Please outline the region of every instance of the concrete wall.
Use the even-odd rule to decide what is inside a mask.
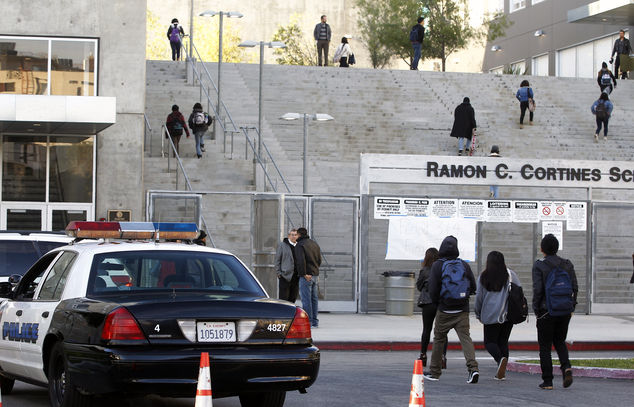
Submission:
[[[143,220],[143,146],[145,91],[145,63],[146,1],[100,0],[87,2],[82,0],[42,0],[35,3],[18,0],[3,0],[3,33],[17,35],[65,36],[72,37],[99,37],[99,83],[98,96],[116,96],[117,112],[117,123],[97,136],[96,219],[107,216],[108,209],[128,209],[132,211],[132,220]]]

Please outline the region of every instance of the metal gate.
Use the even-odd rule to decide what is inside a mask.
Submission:
[[[322,252],[322,265],[320,269],[319,289],[320,311],[340,311],[357,312],[358,270],[358,198],[338,197],[283,195],[267,195],[254,195],[252,209],[252,245],[253,271],[271,296],[277,296],[278,290],[274,262],[275,250],[291,228],[307,227],[310,237],[319,244]]]

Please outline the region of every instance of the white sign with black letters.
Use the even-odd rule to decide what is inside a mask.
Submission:
[[[479,221],[485,221],[486,207],[486,200],[459,200],[459,217],[464,218],[473,218]]]
[[[539,222],[540,217],[539,212],[539,205],[537,201],[513,201],[513,222],[524,223],[535,223]]]
[[[375,202],[374,219],[386,219],[393,215],[402,215],[402,202],[403,198],[398,198],[376,197]]]
[[[513,218],[512,213],[512,201],[492,200],[494,201],[487,201],[486,222],[512,222]]]
[[[412,216],[429,217],[430,199],[417,199],[403,198],[404,214],[407,216]]]
[[[431,199],[431,208],[430,212],[432,217],[445,218],[456,218],[458,214],[458,199]]]
[[[585,231],[587,228],[587,219],[586,202],[569,202],[568,205],[568,216],[566,226],[567,230],[572,231]]]

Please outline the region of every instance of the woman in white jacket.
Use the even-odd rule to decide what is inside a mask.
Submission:
[[[340,63],[340,67],[349,67],[348,60],[349,57],[352,53],[350,46],[346,37],[343,37],[341,43],[337,48],[335,53],[334,60],[335,63],[338,62]]]

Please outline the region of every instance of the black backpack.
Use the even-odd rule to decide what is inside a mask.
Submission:
[[[418,30],[418,25],[415,25],[411,30],[409,36],[410,43],[411,42],[417,42],[419,41]]]
[[[509,275],[508,300],[508,306],[507,321],[508,321],[514,324],[518,324],[526,321],[528,314],[528,308],[527,301],[524,295],[522,287],[512,282],[510,272]]]
[[[597,118],[599,119],[603,119],[607,117],[608,115],[608,110],[604,100],[599,100],[598,106],[596,108],[595,113]]]

